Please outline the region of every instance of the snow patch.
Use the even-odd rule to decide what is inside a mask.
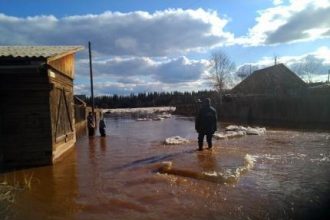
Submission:
[[[213,136],[214,138],[219,140],[224,139],[239,137],[241,137],[247,135],[261,135],[265,134],[266,130],[266,128],[262,127],[247,127],[234,125],[230,125],[225,128],[225,132],[216,132]]]
[[[181,137],[179,136],[175,136],[167,138],[166,138],[164,142],[165,145],[177,145],[182,144],[189,143],[189,140]]]

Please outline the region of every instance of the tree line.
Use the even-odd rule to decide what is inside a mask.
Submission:
[[[144,93],[132,94],[128,96],[115,95],[103,96],[99,96],[94,98],[94,105],[99,108],[126,108],[149,107],[172,106],[192,104],[204,98],[211,98],[213,103],[217,101],[218,93],[212,90],[203,90],[205,91],[179,92],[178,91],[172,92],[158,92]],[[91,105],[91,97],[86,97],[84,101],[89,105]]]

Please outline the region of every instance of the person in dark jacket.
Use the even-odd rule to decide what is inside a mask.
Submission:
[[[102,116],[99,122],[99,131],[102,137],[105,137],[106,135],[106,131],[105,130],[106,126],[103,116]]]
[[[198,140],[199,150],[203,150],[203,144],[204,136],[206,136],[206,139],[208,144],[208,148],[211,149],[212,147],[212,137],[214,133],[217,129],[217,113],[215,109],[211,106],[211,99],[207,98],[203,100],[202,105],[197,116],[196,115],[195,124],[195,128],[198,133]]]
[[[90,137],[94,136],[95,131],[94,128],[95,130],[95,125],[94,121],[95,122],[94,118],[92,114],[92,112],[89,112],[87,119],[87,124],[89,136],[92,136]]]

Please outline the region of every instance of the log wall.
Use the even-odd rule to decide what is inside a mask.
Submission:
[[[67,55],[67,56],[51,61],[47,64],[45,59],[26,59],[23,63],[22,59],[2,60],[4,64],[0,66],[0,151],[0,165],[12,166],[16,167],[52,164],[56,160],[68,150],[73,147],[76,141],[74,114],[73,89],[74,59],[74,55]]]
[[[42,165],[51,163],[52,148],[50,116],[49,99],[49,92],[51,88],[48,82],[48,78],[46,70],[42,67],[21,66],[20,68],[0,67],[0,101],[0,136],[1,152],[0,160],[7,165],[12,166]]]

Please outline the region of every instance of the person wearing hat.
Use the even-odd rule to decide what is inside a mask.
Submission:
[[[95,122],[94,118],[91,111],[90,113],[89,111],[89,113],[87,117],[87,122],[88,132],[90,137],[93,137],[95,133],[95,125],[94,121]]]
[[[210,150],[212,147],[212,137],[214,133],[217,129],[217,113],[215,109],[211,106],[211,100],[208,98],[204,99],[203,98],[201,110],[200,109],[198,114],[195,119],[195,128],[198,133],[198,141],[199,151],[203,150],[203,144],[204,136],[206,136],[208,147]]]

